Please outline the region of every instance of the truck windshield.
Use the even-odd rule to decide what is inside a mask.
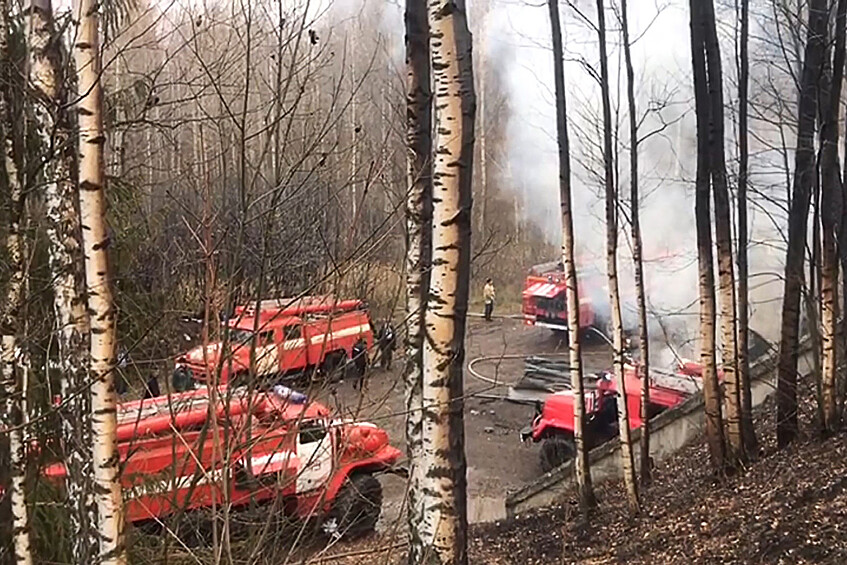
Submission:
[[[250,345],[253,335],[252,331],[240,329],[230,328],[229,335],[230,343],[241,346]],[[257,342],[257,346],[261,347],[273,344],[273,331],[259,332],[259,338]]]
[[[237,345],[249,345],[253,335],[253,331],[231,328],[230,327],[229,334],[229,339],[230,343]]]
[[[307,444],[321,441],[326,435],[326,429],[323,422],[319,420],[310,420],[302,423],[300,429],[300,444]]]

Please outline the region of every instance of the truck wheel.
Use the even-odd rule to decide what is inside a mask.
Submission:
[[[336,500],[329,514],[329,520],[334,519],[337,533],[343,537],[354,539],[373,532],[380,516],[383,496],[380,482],[372,474],[358,474],[350,477],[337,495]]]
[[[347,361],[346,358],[346,353],[340,351],[338,352],[331,352],[326,355],[320,371],[322,377],[328,382],[333,382],[337,380],[343,375],[343,371]]]
[[[571,440],[561,437],[551,437],[544,440],[541,447],[540,456],[541,467],[544,472],[548,472],[558,467],[574,457],[575,451],[574,446]]]

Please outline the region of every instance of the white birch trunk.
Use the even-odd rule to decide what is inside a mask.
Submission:
[[[116,396],[114,378],[116,334],[115,313],[110,284],[108,255],[109,239],[106,226],[105,171],[103,117],[99,36],[99,4],[94,0],[76,0],[74,13],[78,27],[74,53],[78,75],[79,157],[79,195],[88,310],[91,314],[90,325],[90,354],[94,484],[100,539],[100,562],[106,565],[121,565],[127,562],[124,542],[124,522],[116,440]]]
[[[425,471],[421,493],[424,518],[419,530],[424,564],[459,565],[467,563],[466,461],[464,452],[463,391],[464,338],[469,286],[470,254],[471,192],[475,102],[471,52],[472,48],[463,0],[437,0],[429,3],[430,44],[435,98],[435,154],[433,165],[432,263],[429,295],[425,315],[425,339],[423,352],[422,423],[421,465]]]
[[[58,336],[59,362],[61,370],[61,397],[70,403],[62,415],[63,447],[68,474],[66,484],[70,508],[70,535],[73,541],[73,554],[75,563],[89,562],[98,540],[91,530],[94,524],[90,482],[90,416],[87,394],[76,394],[87,385],[87,361],[86,342],[87,324],[82,286],[81,257],[79,238],[79,219],[76,209],[76,191],[72,176],[75,158],[67,112],[60,38],[56,33],[50,0],[33,0],[27,10],[30,42],[30,81],[39,94],[34,110],[42,149],[55,148],[45,155],[44,173],[46,228],[49,245],[49,259],[54,297],[53,302]]]
[[[611,106],[609,92],[609,80],[605,24],[605,12],[603,0],[597,0],[598,34],[600,57],[603,116],[604,146],[603,152],[605,175],[606,250],[608,287],[611,309],[614,356],[613,369],[619,394],[617,406],[618,411],[622,469],[628,504],[631,512],[637,512],[639,508],[638,492],[634,466],[624,372],[622,315],[620,302],[617,260],[618,226],[617,211],[618,200],[613,152]]]
[[[572,203],[571,198],[569,142],[567,123],[567,109],[564,76],[563,51],[558,0],[548,0],[554,60],[554,73],[559,171],[560,202],[562,218],[562,256],[567,286],[566,292],[568,321],[570,376],[575,399],[574,410],[575,465],[580,507],[585,512],[596,503],[592,485],[587,445],[585,439],[585,403],[579,323],[579,302],[576,269],[574,257],[574,236]]]
[[[3,168],[0,172],[0,190],[7,191],[10,205],[8,230],[6,240],[9,275],[0,323],[0,392],[4,401],[0,418],[0,428],[10,429],[8,433],[0,434],[0,438],[5,435],[9,452],[9,461],[0,461],[3,466],[8,464],[9,478],[9,495],[11,499],[12,537],[15,564],[29,565],[33,562],[31,550],[25,488],[25,473],[26,453],[22,425],[23,421],[24,392],[18,368],[21,363],[19,338],[20,312],[24,299],[25,277],[22,230],[25,197],[21,184],[21,178],[15,158],[12,125],[14,118],[8,93],[12,90],[5,88],[0,92],[0,139],[3,151]],[[0,80],[7,81],[11,65],[8,42],[8,28],[9,6],[7,0],[1,0],[0,6]]]
[[[737,364],[736,300],[729,197],[725,159],[723,113],[722,71],[718,38],[716,28],[713,0],[702,1],[703,10],[710,110],[710,165],[714,202],[715,240],[717,249],[721,316],[723,382],[726,399],[726,424],[730,463],[735,464],[746,459],[741,423],[741,392],[738,379]]]
[[[410,474],[407,507],[407,520],[410,537],[408,563],[414,565],[422,562],[424,547],[420,528],[424,522],[424,510],[421,504],[425,469],[421,460],[423,402],[422,398],[424,330],[423,321],[429,284],[429,267],[431,258],[432,186],[432,149],[431,126],[432,91],[430,85],[429,35],[426,0],[407,0],[405,18],[406,34],[407,176],[409,188],[406,201],[407,248],[406,263],[406,319],[407,329],[405,387],[407,416],[406,425],[407,452],[410,463]]]
[[[13,545],[15,562],[26,565],[32,562],[25,488],[25,475],[26,453],[22,425],[24,421],[25,392],[19,368],[22,364],[20,346],[18,342],[19,314],[24,298],[24,262],[22,244],[21,224],[23,207],[23,196],[13,156],[11,139],[4,137],[4,158],[12,210],[6,242],[10,273],[2,322],[2,334],[0,338],[0,377],[2,381],[2,392],[5,402],[3,408],[2,427],[12,430],[7,434],[9,453],[9,466]]]
[[[821,175],[822,203],[821,216],[823,231],[821,278],[822,377],[821,389],[822,426],[824,433],[833,433],[840,427],[837,397],[837,366],[839,355],[837,344],[839,254],[837,235],[842,232],[841,219],[844,204],[842,185],[845,179],[840,178],[838,163],[838,117],[841,94],[841,86],[845,61],[845,20],[847,16],[847,0],[838,0],[837,5],[832,67],[829,63],[829,49],[826,50],[826,61],[821,100]],[[842,265],[847,255],[842,244],[841,255]]]
[[[634,71],[632,61],[628,22],[628,13],[627,0],[621,0],[621,23],[627,80],[628,117],[630,133],[630,175],[631,191],[630,195],[632,252],[637,301],[640,361],[638,367],[641,384],[641,405],[642,416],[649,413],[650,399],[649,344],[643,266],[643,246],[640,225],[640,212],[638,160],[638,129],[634,88]],[[643,416],[640,441],[640,481],[643,486],[651,482],[650,434],[650,421]]]

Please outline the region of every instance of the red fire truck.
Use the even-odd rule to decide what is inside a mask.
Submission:
[[[325,374],[346,366],[354,356],[354,348],[359,345],[366,360],[367,352],[373,345],[373,330],[368,313],[360,300],[335,301],[332,297],[308,297],[299,300],[278,299],[262,301],[257,309],[255,304],[235,308],[233,316],[224,322],[228,327],[227,353],[222,357],[222,342],[196,347],[177,358],[172,381],[175,391],[185,391],[194,387],[195,382],[204,382],[220,368],[220,384],[237,381],[248,373],[250,368],[250,351],[253,343],[254,327],[258,327],[255,349],[255,375],[269,382],[282,376],[318,370]]]
[[[635,429],[642,425],[645,418],[649,419],[666,409],[676,406],[684,401],[700,388],[701,382],[700,368],[698,364],[686,361],[680,364],[676,372],[652,370],[650,380],[650,406],[648,415],[642,414],[641,399],[641,382],[634,365],[627,364],[624,371],[629,422],[630,428]],[[520,432],[523,441],[543,442],[539,456],[542,469],[546,472],[562,464],[574,455],[574,391],[562,390],[547,397],[530,427]],[[617,385],[610,372],[605,372],[595,375],[586,375],[585,391],[586,439],[589,450],[618,435]]]
[[[568,331],[566,288],[567,284],[562,262],[553,262],[534,266],[527,277],[522,295],[522,311],[525,324],[544,327],[559,331]],[[579,294],[579,321],[581,329],[595,326],[604,329],[607,322],[598,311],[598,307],[608,303],[608,297],[606,291],[606,278],[598,269],[585,267],[578,269],[577,277]]]
[[[268,391],[248,395],[246,387],[211,389],[217,396],[210,398],[210,388],[119,404],[117,432],[123,494],[127,519],[136,523],[159,520],[177,513],[218,506],[227,501],[235,507],[277,499],[284,515],[301,520],[319,518],[327,532],[355,537],[373,530],[381,512],[382,490],[377,474],[385,472],[403,473],[395,465],[403,454],[390,444],[385,431],[370,423],[334,420],[326,407],[279,384]],[[44,474],[60,483],[67,473],[63,462],[47,467]]]

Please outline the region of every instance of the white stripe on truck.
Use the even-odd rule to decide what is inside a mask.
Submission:
[[[315,344],[322,343],[328,334],[332,339],[336,339],[356,335],[358,335],[370,332],[370,325],[358,325],[343,329],[331,331],[331,333],[316,335],[311,338],[311,343]]]

